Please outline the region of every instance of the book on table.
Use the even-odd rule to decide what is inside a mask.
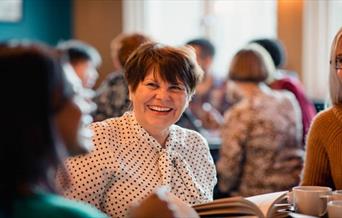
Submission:
[[[245,197],[232,197],[217,199],[211,202],[199,204],[192,206],[201,217],[252,217],[267,218],[288,217],[288,210],[290,206],[287,201],[287,195],[288,191],[282,191],[280,192],[276,192],[253,196],[244,198]]]

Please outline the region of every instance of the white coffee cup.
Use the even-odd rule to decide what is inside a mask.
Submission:
[[[292,189],[293,191],[293,199],[295,210],[296,212],[301,213],[306,215],[317,216],[322,216],[326,213],[327,203],[327,195],[331,195],[332,191],[333,190],[329,187],[317,186],[297,186]]]
[[[333,191],[331,195],[328,196],[328,201],[338,200],[342,200],[342,190],[337,190]]]
[[[329,201],[327,205],[328,215],[329,218],[341,218],[342,216],[342,200],[332,200],[334,201]]]

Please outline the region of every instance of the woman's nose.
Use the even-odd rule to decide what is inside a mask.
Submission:
[[[166,88],[160,88],[156,90],[156,97],[159,99],[164,100],[168,100],[170,98],[170,94],[168,89]]]

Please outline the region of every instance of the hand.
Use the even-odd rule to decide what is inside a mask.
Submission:
[[[153,193],[145,199],[139,204],[132,207],[129,212],[128,217],[131,218],[157,218],[161,217],[166,218],[177,218],[182,217],[195,218],[199,218],[198,214],[197,214],[193,208],[181,200],[171,193],[167,191],[166,187],[160,187]]]
[[[214,108],[208,103],[204,103],[202,107],[203,111],[203,113],[201,119],[203,125],[206,129],[210,129],[214,130],[219,129],[223,122],[223,117],[220,113],[219,111],[218,111]]]

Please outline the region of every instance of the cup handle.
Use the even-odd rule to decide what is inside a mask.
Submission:
[[[323,202],[324,209],[320,215],[319,215],[320,217],[325,215],[327,212],[327,207],[328,199],[331,195],[331,194],[329,195],[324,195],[320,196],[320,198]]]
[[[293,191],[289,191],[287,194],[287,200],[289,204],[294,204],[294,195]]]

